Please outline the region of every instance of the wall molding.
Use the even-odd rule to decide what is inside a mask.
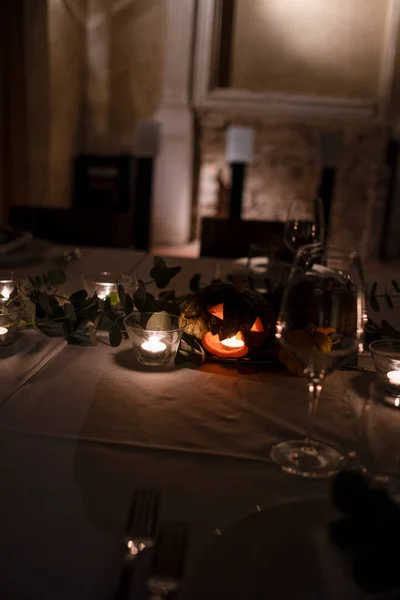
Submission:
[[[200,110],[207,109],[246,113],[257,115],[288,115],[295,118],[296,116],[342,118],[357,118],[364,120],[384,121],[389,105],[394,72],[394,65],[400,21],[400,0],[389,0],[382,51],[380,78],[376,96],[368,98],[351,98],[268,92],[261,93],[229,88],[218,88],[215,84],[218,78],[219,50],[222,31],[222,15],[223,0],[202,0],[198,3],[193,90],[193,102],[196,109]]]

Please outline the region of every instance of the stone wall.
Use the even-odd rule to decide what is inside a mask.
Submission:
[[[229,187],[229,168],[225,161],[225,129],[232,124],[241,124],[254,127],[256,133],[254,159],[247,173],[244,197],[243,217],[249,219],[272,220],[285,220],[293,196],[300,195],[310,199],[310,203],[317,193],[322,162],[321,142],[323,135],[335,135],[341,140],[341,148],[337,163],[337,178],[334,196],[332,201],[329,237],[337,244],[356,245],[365,257],[377,255],[385,202],[387,172],[384,163],[386,129],[375,125],[348,123],[279,121],[271,119],[245,118],[238,115],[228,117],[215,112],[203,112],[198,115],[200,168],[198,203],[198,217],[217,214],[221,188],[221,180]]]

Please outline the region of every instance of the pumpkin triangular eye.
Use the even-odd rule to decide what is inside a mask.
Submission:
[[[264,327],[260,318],[258,316],[252,326],[250,331],[263,332],[264,332]]]
[[[208,312],[214,316],[222,320],[224,319],[223,304],[224,303],[222,303],[208,309]]]

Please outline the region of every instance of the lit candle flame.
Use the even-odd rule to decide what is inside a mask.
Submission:
[[[165,351],[167,347],[165,343],[161,342],[157,337],[158,336],[151,336],[151,337],[141,345],[142,349],[148,352],[154,353],[158,353],[163,352]]]
[[[0,336],[4,335],[8,333],[8,329],[4,327],[0,327]]]
[[[0,293],[4,300],[8,300],[13,289],[13,287],[5,284],[3,288],[0,287]]]
[[[98,292],[98,297],[102,300],[104,300],[116,289],[114,284],[105,284],[103,285],[102,285]]]
[[[243,347],[244,346],[244,342],[234,336],[233,337],[227,338],[221,341],[221,344],[225,347],[229,349],[238,349]]]

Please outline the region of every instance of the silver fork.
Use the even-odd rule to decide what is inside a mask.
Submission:
[[[156,540],[153,560],[149,576],[147,580],[147,585],[148,589],[151,593],[151,600],[160,600],[169,596],[180,588],[184,568],[188,531],[187,523],[167,523],[161,528]]]
[[[145,550],[152,547],[155,543],[160,501],[160,496],[159,492],[152,490],[135,490],[133,494],[132,502],[126,528],[126,534],[124,540],[124,564],[115,598],[114,600],[127,600],[129,596],[135,565],[140,554]]]

